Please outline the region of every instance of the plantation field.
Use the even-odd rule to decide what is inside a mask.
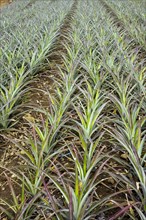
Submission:
[[[0,219],[5,220],[145,220],[146,216],[146,81],[146,6],[145,0],[44,0],[15,0],[10,4],[3,5],[5,1],[1,1],[1,31],[0,35],[1,45],[0,55],[1,59],[0,76]]]

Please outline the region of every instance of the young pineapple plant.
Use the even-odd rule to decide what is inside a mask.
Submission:
[[[17,6],[16,2],[11,5],[18,18],[12,14],[10,6],[2,11],[4,19],[2,23],[2,48],[1,52],[2,62],[2,71],[0,89],[1,93],[0,100],[0,126],[3,130],[13,126],[17,121],[17,117],[22,107],[22,98],[29,90],[29,84],[33,82],[38,70],[48,70],[44,72],[53,83],[50,88],[48,83],[45,89],[37,86],[37,91],[45,96],[46,104],[27,106],[31,111],[23,117],[24,121],[29,122],[20,138],[11,138],[11,134],[6,135],[2,134],[17,151],[17,155],[22,164],[11,167],[2,161],[0,166],[4,173],[12,196],[10,200],[1,199],[2,211],[10,219],[19,219],[82,220],[107,219],[111,220],[122,219],[138,219],[145,220],[146,209],[145,142],[145,61],[141,47],[144,43],[143,21],[144,15],[141,6],[143,1],[138,5],[135,0],[131,5],[131,0],[129,0],[125,9],[125,2],[109,0],[99,1],[48,1],[34,1],[30,8],[23,4]],[[17,26],[15,19],[21,20]],[[54,74],[52,79],[48,73]],[[11,180],[10,175],[16,177]],[[10,22],[9,13],[12,17]],[[71,9],[69,14],[66,12]]]
[[[12,28],[6,33],[7,26],[5,26],[5,20],[3,22],[4,29],[1,37],[2,43],[2,52],[1,52],[3,68],[2,69],[2,81],[0,85],[1,96],[0,97],[0,125],[1,129],[6,129],[14,125],[18,121],[14,119],[15,114],[20,112],[21,105],[23,101],[22,98],[29,90],[29,84],[36,73],[43,65],[43,63],[53,45],[56,38],[58,34],[57,32],[62,20],[66,13],[65,9],[61,11],[62,8],[58,7],[58,13],[53,11],[55,6],[49,7],[50,12],[50,16],[47,16],[44,12],[43,16],[36,14],[35,11],[39,6],[41,15],[41,10],[46,10],[48,3],[43,1],[43,4],[36,2],[36,6],[27,12],[26,15],[30,13],[33,17],[29,22],[26,20],[23,25],[18,26],[13,29]],[[68,11],[71,5],[70,4],[66,8]],[[38,17],[41,18],[40,23],[38,23]],[[3,12],[2,15],[5,19],[5,12]],[[53,20],[54,15],[56,19]],[[54,3],[55,5],[58,3]],[[33,33],[36,32],[36,34]]]
[[[146,119],[144,115],[141,118],[140,116],[142,112],[143,100],[142,98],[139,102],[135,97],[137,92],[136,87],[138,85],[133,85],[133,81],[130,75],[126,77],[124,76],[117,76],[113,73],[113,83],[112,85],[114,93],[110,95],[110,99],[113,103],[118,114],[114,115],[116,116],[114,120],[116,127],[111,129],[110,133],[118,142],[122,146],[125,151],[125,154],[130,161],[133,174],[137,176],[137,182],[135,186],[131,181],[131,187],[138,195],[140,200],[143,205],[143,209],[145,212],[145,192],[146,194],[145,187],[146,181],[144,168],[145,160],[144,150],[145,136],[145,131],[143,131],[143,127]],[[127,180],[127,184],[130,184],[129,179],[125,177],[125,183]]]

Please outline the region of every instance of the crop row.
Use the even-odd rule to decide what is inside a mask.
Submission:
[[[146,30],[144,22],[140,21],[143,20],[145,20],[144,16],[145,15],[141,13],[143,18],[136,17],[131,7],[130,8],[130,3],[126,4],[128,3],[124,1],[118,1],[118,3],[114,1],[110,0],[112,1],[108,1],[108,4],[111,5],[112,8],[115,12],[119,18],[124,23],[125,27],[129,32],[131,36],[137,40],[140,45],[146,49],[145,46],[145,40],[146,36],[145,33]],[[122,10],[119,10],[120,9]]]
[[[145,165],[146,161],[145,152],[145,74],[144,59],[139,62],[139,58],[134,49],[130,49],[131,41],[118,32],[118,27],[113,24],[112,16],[106,13],[106,10],[101,1],[89,0],[91,1],[76,1],[77,8],[71,15],[72,24],[71,28],[65,29],[68,34],[63,42],[63,46],[67,49],[61,53],[62,61],[58,66],[58,70],[57,75],[54,75],[54,91],[47,91],[49,103],[48,110],[42,109],[38,110],[40,116],[39,120],[30,121],[30,130],[32,134],[23,139],[23,143],[19,140],[11,140],[14,145],[21,160],[25,161],[25,165],[9,169],[5,167],[4,169],[12,173],[17,177],[14,182],[17,183],[21,191],[18,198],[14,190],[12,180],[7,176],[9,186],[12,193],[12,202],[1,201],[3,204],[7,204],[12,211],[6,214],[12,219],[31,219],[40,218],[66,220],[108,219],[112,220],[120,218],[123,219],[139,219],[144,220],[146,211],[146,186]]]
[[[42,2],[36,1],[36,2],[31,9],[27,9],[28,13],[27,16],[32,16],[30,20],[24,19],[22,23],[18,23],[17,27],[13,31],[13,27],[8,30],[6,25],[5,27],[5,11],[3,17],[2,15],[3,20],[4,30],[1,39],[2,46],[1,51],[1,61],[2,67],[1,69],[2,73],[0,77],[1,84],[0,85],[1,92],[0,107],[0,124],[1,128],[7,128],[12,122],[10,118],[17,110],[20,103],[20,100],[25,93],[27,92],[26,85],[29,84],[32,77],[40,67],[42,61],[44,61],[49,50],[53,47],[53,43],[57,36],[59,27],[67,11],[70,7],[71,3],[66,5],[66,1],[62,1],[56,2],[50,6],[50,2],[46,1]],[[9,8],[6,10],[12,10]],[[15,20],[15,17],[12,18]]]

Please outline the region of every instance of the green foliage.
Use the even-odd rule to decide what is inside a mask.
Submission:
[[[43,63],[51,50],[56,49],[59,60],[47,62],[48,66],[54,65],[55,72],[54,77],[53,89],[47,91],[40,89],[48,99],[47,111],[41,107],[31,109],[39,115],[38,120],[29,121],[28,130],[23,142],[7,138],[17,150],[18,157],[26,163],[22,166],[8,168],[1,165],[7,175],[7,180],[12,196],[12,201],[2,200],[1,204],[11,208],[10,213],[7,209],[1,208],[10,219],[35,219],[40,218],[55,220],[84,220],[102,218],[113,220],[119,218],[139,219],[143,220],[146,212],[146,185],[145,166],[146,162],[145,149],[145,124],[146,120],[145,113],[146,102],[145,97],[145,60],[138,50],[137,45],[144,46],[144,37],[143,22],[140,26],[139,20],[143,21],[144,15],[139,13],[143,9],[134,2],[132,6],[129,0],[125,5],[125,1],[105,1],[114,12],[106,10],[103,1],[76,1],[71,12],[65,19],[65,25],[61,23],[62,19],[72,3],[65,0],[36,2],[32,8],[26,11],[26,17],[31,12],[32,18],[26,19],[24,28],[22,20],[17,28],[14,23],[7,18],[9,9],[3,11],[3,16],[6,20],[2,24],[2,65],[2,71],[0,89],[1,94],[0,103],[0,127],[6,129],[17,123],[15,116],[24,104],[22,98],[29,90],[29,85],[35,74],[44,67]],[[12,185],[12,180],[8,177],[9,173],[15,174],[17,179]],[[17,183],[21,189],[18,197],[13,186]],[[122,28],[114,22],[117,17],[122,20]],[[54,43],[58,33],[58,27],[62,25],[58,41]],[[36,22],[41,14],[40,23]],[[36,9],[39,14],[34,16]],[[107,217],[110,210],[112,215]],[[15,27],[13,32],[12,25]],[[25,12],[22,17],[25,18]]]

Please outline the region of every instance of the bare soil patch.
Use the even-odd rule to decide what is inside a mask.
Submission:
[[[0,0],[0,7],[2,7],[8,4],[12,3],[12,0]]]

